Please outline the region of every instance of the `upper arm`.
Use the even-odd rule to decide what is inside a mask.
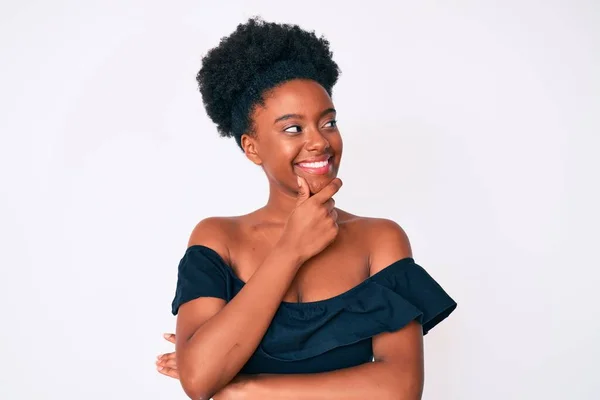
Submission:
[[[417,321],[413,321],[396,332],[385,332],[374,336],[372,343],[375,362],[386,362],[390,367],[391,379],[399,385],[394,389],[399,390],[413,398],[420,398],[423,385],[424,362],[423,357],[423,337],[421,325]],[[398,224],[393,221],[382,219],[372,220],[369,232],[370,242],[370,274],[372,275],[382,270],[396,261],[408,257],[413,257],[410,242],[406,233]]]
[[[424,363],[422,327],[418,321],[414,320],[398,331],[381,333],[373,337],[372,342],[372,346],[375,362],[381,362],[388,365],[389,379],[393,384],[391,390],[397,394],[402,393],[405,397],[401,398],[421,399],[424,381]]]
[[[179,308],[176,325],[176,349],[181,352],[188,341],[199,328],[222,309],[227,304],[224,299],[213,297],[199,297],[182,304]],[[229,260],[229,254],[227,248],[228,236],[227,234],[228,222],[225,218],[211,217],[201,221],[196,225],[191,234],[188,243],[188,247],[195,245],[202,245],[210,248],[214,250],[225,260]]]

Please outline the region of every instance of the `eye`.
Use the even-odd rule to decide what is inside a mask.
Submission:
[[[328,122],[325,125],[325,127],[333,128],[337,127],[337,122],[336,120],[332,120]]]
[[[297,125],[293,125],[284,129],[285,132],[292,133],[300,133],[301,131],[301,127]]]

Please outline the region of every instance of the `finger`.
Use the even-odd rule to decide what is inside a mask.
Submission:
[[[324,203],[331,198],[334,194],[338,192],[342,185],[342,181],[338,178],[335,178],[326,186],[319,192],[312,196],[317,202]]]
[[[327,211],[331,213],[332,209],[333,211],[335,206],[335,201],[333,198],[329,198],[324,204],[325,207]]]
[[[334,209],[332,210],[331,210],[330,214],[333,220],[336,221],[337,221],[338,215],[337,211]]]
[[[163,361],[169,360],[172,359],[176,359],[176,353],[174,352],[170,353],[168,353],[161,355],[160,354],[157,358],[157,362],[162,360]]]
[[[310,190],[308,184],[305,179],[297,175],[298,191],[297,204],[300,204],[310,197]]]
[[[175,358],[169,358],[171,359],[158,360],[156,363],[158,367],[168,367],[173,369],[177,369],[177,364]]]
[[[156,359],[156,365],[161,365],[165,363],[175,362],[176,363],[175,353],[167,353],[169,354],[164,354]]]
[[[174,344],[175,344],[176,336],[175,334],[171,333],[164,333],[163,335],[164,339],[165,339],[170,342]]]
[[[170,377],[176,379],[180,379],[179,375],[178,370],[170,368],[159,367],[158,370],[158,372],[162,374]]]

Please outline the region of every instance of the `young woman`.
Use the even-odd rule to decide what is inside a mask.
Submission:
[[[207,218],[196,225],[178,269],[178,281],[171,311],[177,316],[176,336],[166,336],[176,344],[176,352],[160,356],[157,365],[161,373],[179,378],[186,394],[193,399],[371,399],[420,399],[423,385],[423,335],[451,313],[457,305],[413,258],[408,237],[398,224],[390,220],[357,216],[336,207],[333,197],[343,184],[337,176],[342,154],[342,141],[331,96],[339,71],[326,40],[296,26],[263,22],[252,18],[207,53],[197,77],[207,113],[216,124],[221,135],[234,138],[246,157],[264,170],[269,183],[269,199],[264,207],[243,216]]]

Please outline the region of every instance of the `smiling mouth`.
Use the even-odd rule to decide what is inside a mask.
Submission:
[[[295,165],[302,170],[308,173],[313,174],[320,175],[327,174],[331,169],[332,165],[333,157],[329,156],[326,160],[309,162],[304,162],[296,163]]]

